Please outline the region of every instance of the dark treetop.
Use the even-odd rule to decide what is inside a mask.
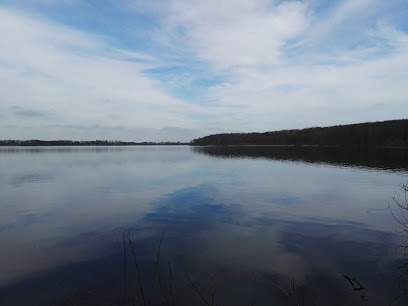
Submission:
[[[234,145],[281,145],[285,146],[292,145],[307,145],[336,146],[340,145],[349,146],[392,147],[408,147],[408,119],[396,120],[378,122],[373,122],[325,127],[315,127],[303,129],[298,129],[277,131],[261,133],[242,133],[216,134],[192,140],[190,144],[196,146],[204,146],[213,145],[217,146]]]

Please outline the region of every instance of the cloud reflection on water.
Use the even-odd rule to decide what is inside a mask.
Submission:
[[[299,281],[312,282],[318,288],[322,286],[321,278],[332,284],[343,284],[343,279],[336,278],[339,272],[360,275],[372,292],[376,292],[380,276],[389,280],[392,268],[399,258],[394,249],[399,239],[391,216],[384,210],[390,197],[405,175],[398,173],[373,171],[260,159],[214,159],[205,155],[193,154],[188,147],[172,148],[141,148],[112,151],[79,150],[64,154],[44,149],[34,155],[9,152],[3,156],[9,165],[0,176],[0,183],[2,194],[0,222],[0,241],[8,247],[0,249],[1,286],[17,286],[25,280],[47,278],[52,271],[64,279],[64,273],[54,272],[69,267],[105,259],[110,262],[118,253],[114,229],[127,228],[132,231],[138,243],[141,260],[151,260],[151,243],[158,240],[162,231],[167,234],[163,247],[163,258],[173,261],[180,271],[194,271],[199,275],[207,275],[210,270],[232,282],[253,280],[256,275],[269,275],[275,279],[293,276]],[[22,173],[40,173],[45,169],[52,174],[52,180],[39,184],[20,184],[14,187],[9,184],[10,179]],[[75,276],[81,278],[79,270]]]

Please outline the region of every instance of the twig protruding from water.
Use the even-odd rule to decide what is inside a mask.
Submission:
[[[136,257],[135,251],[132,239],[129,237],[128,236],[128,241],[131,247],[133,257],[137,273],[138,278],[139,288],[141,293],[143,304],[145,306],[147,306],[146,305],[143,288],[141,280],[141,277],[138,263]]]
[[[189,281],[193,288],[202,300],[206,305],[210,306],[210,304],[208,302],[203,296],[195,285],[190,278],[186,272],[185,275],[188,281]]]

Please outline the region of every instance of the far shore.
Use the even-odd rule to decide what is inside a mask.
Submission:
[[[210,145],[196,146],[192,145],[195,147],[306,147],[327,148],[358,148],[379,149],[408,149],[408,147],[404,146],[369,146],[347,145],[342,144],[332,145],[320,145],[304,144],[296,145],[292,144],[288,145],[284,145],[262,144],[237,144],[235,145]]]

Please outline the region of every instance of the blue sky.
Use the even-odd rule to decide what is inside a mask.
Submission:
[[[0,139],[112,139],[140,141],[188,141],[194,138],[220,132],[252,132],[408,118],[408,1],[351,0],[345,1],[250,1],[238,0],[144,1],[140,0],[108,1],[51,0],[7,1],[0,1]]]

